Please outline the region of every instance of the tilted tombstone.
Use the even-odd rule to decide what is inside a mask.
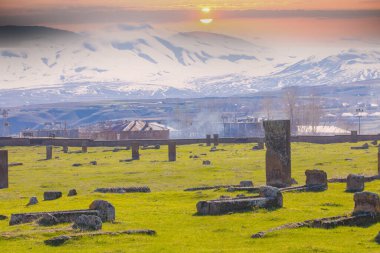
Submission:
[[[360,175],[349,174],[347,178],[347,184],[346,191],[349,192],[360,192],[364,190],[365,178],[364,176]]]
[[[207,146],[211,146],[211,136],[212,135],[208,134],[206,136],[206,142]]]
[[[139,148],[139,143],[132,143],[132,159],[134,160],[138,160],[140,159]]]
[[[50,146],[46,146],[46,160],[48,160],[52,159],[53,151],[53,146],[49,145]]]
[[[8,176],[8,151],[6,150],[0,150],[0,189],[8,188],[9,187]]]
[[[219,144],[219,134],[215,134],[213,135],[214,139],[214,146],[218,146]]]
[[[290,186],[292,181],[291,176],[291,163],[290,124],[290,120],[276,120],[272,121],[264,121],[263,123],[265,131],[265,144],[267,148],[266,153],[266,184],[270,186],[279,187],[279,188],[284,187]]]
[[[176,161],[176,142],[169,142],[168,145],[168,152],[169,160],[170,162],[175,161]]]

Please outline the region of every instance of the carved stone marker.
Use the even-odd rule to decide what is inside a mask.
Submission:
[[[168,154],[169,160],[170,162],[175,161],[176,161],[176,142],[169,142],[168,147]]]
[[[68,145],[66,144],[64,144],[62,148],[63,153],[68,153]]]
[[[86,144],[82,144],[82,153],[87,153],[88,152],[88,148]]]
[[[322,190],[326,190],[328,187],[327,173],[325,171],[321,170],[307,170],[305,171],[306,179],[306,186],[309,190],[313,190],[317,191]]]
[[[208,134],[206,136],[206,142],[207,146],[211,146],[211,136],[212,135]]]
[[[361,175],[357,175],[351,174],[347,176],[347,184],[346,191],[349,192],[362,192],[364,189],[365,177]]]
[[[291,178],[291,160],[290,129],[290,120],[276,120],[274,121],[264,121],[263,123],[265,131],[265,143],[267,148],[266,155],[266,185],[273,186],[281,188],[290,186],[292,181]]]
[[[370,192],[360,192],[354,194],[355,207],[353,213],[355,215],[365,213],[369,213],[375,215],[380,215],[380,199],[378,194]]]
[[[50,146],[46,146],[46,160],[51,160],[52,158],[53,150],[53,146],[49,145]]]
[[[134,160],[138,160],[140,159],[139,148],[139,144],[137,143],[132,143],[132,159]]]
[[[219,134],[215,134],[213,135],[214,139],[214,146],[218,146],[219,144]]]
[[[98,217],[99,216],[103,222],[111,222],[115,220],[115,207],[110,203],[106,201],[102,200],[94,200],[90,205],[89,209],[92,210],[97,210],[99,213]]]
[[[356,131],[351,131],[351,142],[355,143],[358,142],[358,132]]]
[[[6,150],[0,150],[0,189],[7,188],[9,187],[8,178],[8,151]]]

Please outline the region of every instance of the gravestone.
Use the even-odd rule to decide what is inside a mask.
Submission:
[[[62,192],[54,191],[47,191],[49,192],[44,192],[44,199],[45,201],[54,200],[62,197]]]
[[[326,190],[328,187],[327,173],[325,171],[321,170],[307,170],[305,171],[306,179],[306,186],[309,190],[313,190],[317,191],[322,190]]]
[[[351,142],[355,143],[358,142],[358,132],[356,131],[351,131]]]
[[[53,151],[53,146],[49,145],[50,146],[46,146],[46,160],[50,160],[52,159]]]
[[[169,160],[170,162],[175,161],[176,161],[176,142],[169,142],[168,147],[168,154]]]
[[[139,148],[139,144],[137,143],[132,143],[132,159],[134,160],[138,160],[140,159]]]
[[[266,153],[266,183],[267,185],[281,188],[290,186],[292,181],[291,176],[291,160],[290,127],[290,120],[276,120],[274,121],[264,121],[263,123],[265,131],[265,144],[267,148]]]
[[[87,153],[88,152],[88,148],[86,144],[82,144],[82,153]]]
[[[63,153],[68,153],[68,145],[66,144],[64,144],[62,148]]]
[[[218,146],[219,144],[219,134],[215,134],[213,135],[214,139],[214,146]]]
[[[364,189],[365,177],[361,175],[357,175],[351,174],[347,176],[347,184],[346,191],[349,192],[362,192]]]
[[[380,215],[380,199],[378,194],[370,192],[359,192],[354,194],[355,207],[353,213],[355,215],[359,214],[368,213],[375,215]]]
[[[207,146],[211,146],[211,136],[212,135],[208,134],[206,136],[206,142]]]
[[[8,188],[9,187],[8,178],[8,151],[6,150],[0,150],[0,189]]]

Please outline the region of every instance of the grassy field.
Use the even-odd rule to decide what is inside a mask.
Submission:
[[[22,166],[10,168],[10,188],[0,190],[0,214],[10,217],[11,213],[79,209],[86,209],[94,199],[103,199],[112,203],[116,209],[116,220],[114,224],[106,223],[102,226],[104,231],[116,231],[132,229],[152,229],[157,231],[157,236],[129,235],[87,237],[72,240],[61,246],[54,248],[44,245],[43,241],[53,236],[74,233],[68,224],[51,227],[40,227],[34,223],[15,226],[8,226],[9,219],[0,221],[0,252],[123,252],[367,252],[380,252],[380,246],[373,240],[380,230],[380,223],[367,228],[351,227],[342,227],[330,230],[306,228],[280,231],[273,233],[262,239],[251,239],[250,236],[254,233],[287,223],[350,213],[353,209],[353,194],[344,192],[345,184],[330,184],[327,191],[319,193],[284,193],[284,207],[273,211],[263,210],[219,216],[196,216],[196,203],[200,200],[214,199],[224,195],[234,196],[239,193],[229,193],[224,190],[191,192],[183,192],[185,188],[207,185],[230,184],[237,184],[242,180],[253,180],[256,186],[263,185],[265,181],[265,151],[251,151],[252,144],[240,144],[238,145],[219,145],[226,151],[209,152],[209,147],[194,145],[177,147],[177,162],[167,163],[167,147],[163,147],[159,150],[141,150],[141,160],[128,163],[120,163],[119,159],[129,159],[132,151],[111,152],[110,148],[89,148],[89,153],[85,154],[72,153],[64,155],[58,147],[54,149],[55,160],[45,161],[45,147],[16,147],[8,148],[10,162],[23,162]],[[368,150],[350,150],[351,144],[322,145],[299,143],[293,143],[292,148],[292,176],[302,185],[305,181],[304,170],[318,168],[326,171],[329,178],[346,176],[350,173],[373,175],[377,173],[377,147],[372,147]],[[119,187],[147,185],[152,189],[152,193],[126,194],[104,194],[92,192],[98,187]],[[43,201],[43,192],[49,190],[58,190],[64,192],[64,198],[52,201]],[[380,193],[380,180],[366,184],[366,190]],[[34,206],[25,207],[31,196],[37,196],[40,203]],[[78,192],[78,196],[66,197],[68,191],[74,187]],[[212,162],[212,166],[203,166],[201,161],[206,159]],[[88,165],[91,160],[97,160],[98,166]],[[200,155],[200,159],[190,159],[189,155]],[[82,167],[71,167],[75,163],[84,163]]]

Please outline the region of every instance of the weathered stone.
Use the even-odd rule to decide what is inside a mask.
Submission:
[[[139,144],[137,143],[132,143],[132,159],[134,160],[138,160],[140,159],[139,148]]]
[[[217,147],[215,146],[211,148],[210,151],[210,152],[214,152],[217,151]]]
[[[379,245],[380,243],[380,231],[376,237],[375,236],[375,240]]]
[[[97,161],[90,161],[90,165],[96,166],[97,165]]]
[[[370,192],[359,192],[354,194],[355,207],[353,213],[355,215],[365,213],[370,213],[374,215],[380,215],[380,199],[378,194]]]
[[[100,217],[92,215],[81,215],[75,220],[73,225],[73,229],[78,229],[82,231],[94,231],[101,230],[102,228],[102,221],[100,218]]]
[[[267,202],[265,207],[270,208],[278,208],[283,206],[283,196],[281,192],[278,188],[269,186],[264,186],[259,188],[259,196],[262,197],[266,198],[270,201]]]
[[[54,237],[52,238],[44,241],[45,244],[51,246],[59,246],[63,244],[67,241],[71,239],[71,237],[70,236],[60,235],[62,236]]]
[[[73,166],[71,167],[79,167],[83,165],[80,163],[75,163],[71,165]]]
[[[63,153],[68,153],[68,146],[66,145],[65,144],[62,148]]]
[[[219,134],[215,134],[213,135],[214,139],[214,146],[218,146],[219,144]]]
[[[76,189],[72,189],[70,190],[69,191],[68,195],[69,197],[72,196],[76,196],[77,194],[77,193]]]
[[[9,187],[8,176],[8,151],[6,150],[0,150],[0,189],[8,188]]]
[[[57,218],[52,215],[48,213],[44,214],[40,219],[38,219],[37,223],[41,226],[53,226],[59,224],[59,222]]]
[[[211,146],[211,136],[212,135],[208,134],[206,136],[206,144],[207,146]]]
[[[252,181],[247,181],[249,180],[245,181],[241,181],[240,184],[241,187],[253,187],[254,185]]]
[[[54,200],[62,197],[62,192],[54,191],[50,191],[52,192],[44,192],[44,200],[47,201]]]
[[[139,187],[123,187],[105,188],[98,188],[94,191],[96,192],[107,193],[137,193],[135,192],[142,193],[147,193],[151,192],[150,188],[147,186],[143,186]]]
[[[110,203],[106,201],[102,200],[96,200],[92,202],[89,208],[91,209],[89,210],[96,210],[99,212],[99,216],[103,222],[107,222],[114,221],[115,219],[115,210],[114,206]]]
[[[204,165],[211,165],[211,161],[207,160],[205,160],[201,163]]]
[[[307,170],[305,171],[306,179],[306,186],[309,190],[314,191],[326,190],[328,187],[327,174],[325,171],[321,170]]]
[[[0,220],[4,220],[8,218],[8,217],[4,215],[0,215]]]
[[[286,187],[291,185],[291,156],[290,133],[290,120],[277,120],[275,121],[264,121],[263,125],[265,130],[265,143],[267,148],[266,155],[266,184],[271,186],[280,187]]]
[[[88,148],[84,143],[82,146],[82,153],[87,153],[88,152]]]
[[[176,142],[169,142],[168,147],[168,153],[169,161],[171,162],[176,161]]]
[[[364,149],[365,150],[369,149],[369,147],[368,143],[363,144],[362,146],[356,147],[351,147],[352,150],[360,150]]]
[[[51,160],[53,155],[53,146],[49,145],[50,146],[46,146],[46,160]]]
[[[31,197],[27,205],[27,206],[34,205],[38,203],[38,201],[37,197],[33,196],[35,197]]]
[[[346,191],[349,192],[361,192],[365,189],[364,188],[365,177],[361,175],[357,175],[351,174],[347,176],[347,184]]]
[[[375,140],[371,142],[372,145],[377,146],[378,144],[378,140]]]
[[[59,223],[65,223],[74,222],[76,218],[80,216],[81,215],[95,215],[99,216],[99,211],[95,210],[71,210],[69,211],[64,211],[44,212],[28,213],[12,214],[10,220],[9,225],[15,225],[32,222],[37,220],[41,218],[46,214],[48,214],[52,215],[57,219]]]
[[[351,142],[355,143],[358,142],[358,132],[356,131],[351,131]]]

